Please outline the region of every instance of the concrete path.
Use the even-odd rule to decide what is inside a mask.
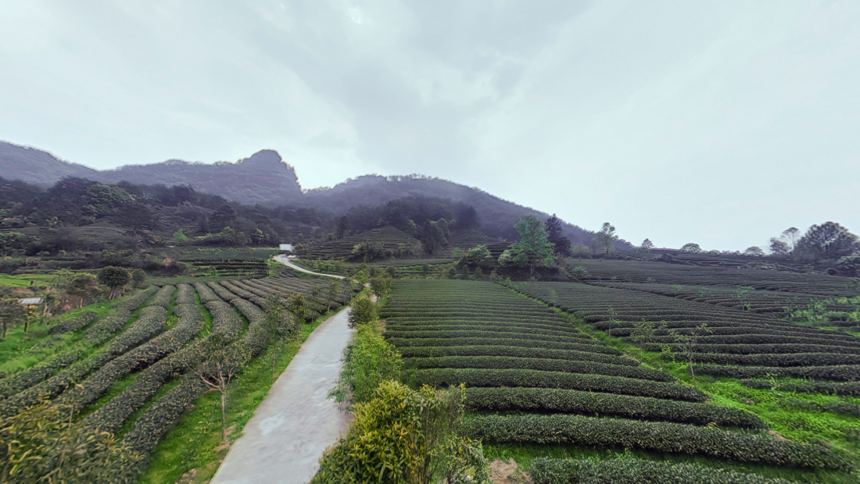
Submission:
[[[274,256],[274,260],[287,266],[295,270],[306,273],[328,277],[340,279],[344,279],[344,276],[328,274],[314,272],[301,267],[297,265],[292,263],[287,257],[283,255]]]
[[[335,443],[341,434],[346,435],[350,417],[340,410],[328,396],[340,373],[342,354],[354,332],[348,327],[348,307],[324,322],[313,332],[275,383],[246,426],[241,437],[235,442],[211,483],[216,484],[235,484],[268,483],[305,484],[317,473],[319,460],[325,449]]]

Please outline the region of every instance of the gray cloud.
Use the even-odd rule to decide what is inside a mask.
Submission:
[[[788,0],[757,2],[599,2],[309,1],[90,3],[38,0],[4,2],[0,8],[0,139],[42,147],[71,160],[103,168],[175,158],[210,161],[241,159],[262,148],[276,149],[294,166],[306,187],[329,185],[363,173],[403,174],[417,172],[462,182],[593,228],[610,219],[628,239],[652,238],[658,245],[677,246],[690,241],[721,249],[760,244],[789,225],[806,226],[833,218],[860,232],[856,198],[860,183],[856,129],[860,116],[859,3],[846,1],[822,3]]]

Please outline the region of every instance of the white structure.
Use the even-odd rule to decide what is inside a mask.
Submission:
[[[37,297],[35,298],[28,298],[20,299],[19,301],[19,305],[30,306],[42,304],[43,301],[42,298]]]
[[[291,244],[280,244],[280,250],[283,251],[292,251],[293,249],[293,245]]]

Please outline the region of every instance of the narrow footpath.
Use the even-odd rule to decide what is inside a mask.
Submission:
[[[329,274],[315,272],[311,271],[292,263],[285,255],[279,255],[274,257],[274,260],[289,267],[294,270],[301,272],[322,276],[335,278],[340,279],[344,279],[344,276]]]
[[[305,484],[316,474],[320,460],[325,449],[335,443],[341,434],[345,435],[350,419],[328,396],[340,373],[342,353],[354,334],[348,325],[348,307],[324,322],[314,330],[273,386],[244,429],[242,436],[234,443],[211,484],[237,484],[266,483]]]

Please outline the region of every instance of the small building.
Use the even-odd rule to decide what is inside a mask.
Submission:
[[[43,299],[40,297],[36,297],[34,298],[28,298],[20,299],[18,302],[19,305],[28,306],[34,306],[39,305],[43,303]]]
[[[293,245],[291,244],[280,244],[280,251],[292,251],[293,249]]]

